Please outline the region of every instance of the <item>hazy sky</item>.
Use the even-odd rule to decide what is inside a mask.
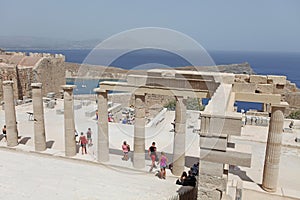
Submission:
[[[274,51],[300,51],[300,0],[225,0],[190,0],[186,1],[166,0],[153,0],[149,1],[139,0],[85,0],[53,0],[49,1],[33,0],[0,0],[0,36],[34,36],[80,40],[91,39],[104,39],[119,32],[138,27],[160,27],[173,29],[186,34],[198,41],[204,48],[218,50],[245,50]]]

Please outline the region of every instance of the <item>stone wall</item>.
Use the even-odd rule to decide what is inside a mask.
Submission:
[[[33,70],[33,82],[41,82],[43,85],[42,90],[42,94],[45,95],[50,92],[55,92],[58,96],[61,89],[60,87],[66,83],[65,80],[65,71],[64,58],[44,58]]]
[[[2,82],[6,80],[12,80],[14,83],[14,99],[23,99],[23,97],[27,97],[31,98],[31,83],[40,82],[43,84],[43,94],[45,97],[48,92],[55,92],[58,96],[61,89],[60,86],[65,84],[65,56],[57,54],[33,53],[29,53],[29,56],[25,53],[7,52],[0,52],[0,102],[3,98],[3,93]]]
[[[10,66],[7,65],[3,66],[3,65],[1,66],[2,63],[0,63],[0,99],[2,102],[3,98],[3,89],[2,85],[3,81],[11,80],[15,83],[17,83],[17,74],[16,67],[10,65]],[[17,98],[18,98],[18,91],[17,84],[14,84],[14,97]]]

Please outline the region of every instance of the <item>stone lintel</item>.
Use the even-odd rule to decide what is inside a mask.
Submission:
[[[286,102],[281,102],[279,103],[275,104],[277,103],[273,104],[270,105],[273,107],[277,107],[288,108],[289,106],[290,105]]]
[[[205,137],[200,135],[200,147],[201,149],[205,149],[209,150],[211,149],[223,151],[226,151],[227,145],[227,138],[221,137]]]
[[[97,93],[105,93],[106,91],[106,90],[98,88],[94,88],[93,91]]]
[[[242,118],[242,117],[241,113],[229,112],[224,113],[224,115],[208,112],[204,112],[206,111],[202,112],[201,113],[201,117],[217,118],[224,119],[230,119],[241,120]]]
[[[41,88],[42,87],[42,83],[32,83],[31,86],[33,88]]]
[[[6,85],[11,85],[15,82],[11,81],[3,81],[3,83],[1,84]]]
[[[61,85],[61,88],[64,90],[72,90],[76,88],[78,86],[74,85]]]
[[[127,83],[113,82],[101,82],[100,84],[100,88],[105,90],[118,91],[130,92],[134,94],[139,93],[158,94],[158,95],[179,96],[189,97],[200,98],[206,98],[210,97],[209,91],[205,90],[191,90],[183,88],[170,88],[155,86],[142,86],[128,85]],[[212,90],[211,93],[213,93]]]
[[[266,103],[277,104],[281,102],[281,95],[279,94],[267,94],[249,93],[244,93],[236,92],[235,95],[235,100],[238,101],[253,102]]]

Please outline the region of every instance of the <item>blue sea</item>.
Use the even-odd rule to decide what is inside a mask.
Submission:
[[[269,74],[276,75],[285,75],[291,82],[296,83],[297,87],[300,87],[300,52],[252,52],[230,51],[208,51],[209,54],[217,65],[248,62],[254,71],[255,73],[265,75]],[[157,63],[152,66],[159,66],[178,67],[191,65],[188,61],[183,58],[172,53],[160,50],[147,49],[145,50],[133,51],[122,56],[111,62],[110,66],[119,67],[125,69],[132,69],[142,65],[149,67],[151,65],[144,65],[148,63]],[[101,63],[101,61],[106,59],[93,59],[85,60],[91,51],[90,49],[62,50],[44,50],[15,50],[13,51],[34,52],[57,53],[65,55],[67,62],[82,63],[102,65],[107,63]],[[69,84],[75,83],[79,86],[77,92],[78,93],[92,93],[92,89],[96,87],[99,81],[91,80],[90,81],[84,80],[68,80]],[[251,108],[256,109],[261,109],[261,105],[254,103],[247,103],[237,102],[237,106],[246,110]],[[99,50],[96,55],[103,58],[112,54],[115,54],[117,50]],[[81,88],[82,84],[86,86],[86,88]],[[207,102],[205,99],[203,103]],[[199,56],[195,54],[194,56]]]

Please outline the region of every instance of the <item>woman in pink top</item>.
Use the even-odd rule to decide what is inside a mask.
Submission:
[[[160,177],[164,179],[166,178],[166,169],[168,160],[167,157],[166,157],[164,152],[161,152],[161,156],[159,160],[161,172],[161,176]]]
[[[129,158],[128,157],[128,153],[130,150],[130,148],[129,143],[128,145],[126,141],[124,141],[122,146],[122,150],[124,154],[123,158],[122,159],[122,160],[126,160],[126,162]]]

